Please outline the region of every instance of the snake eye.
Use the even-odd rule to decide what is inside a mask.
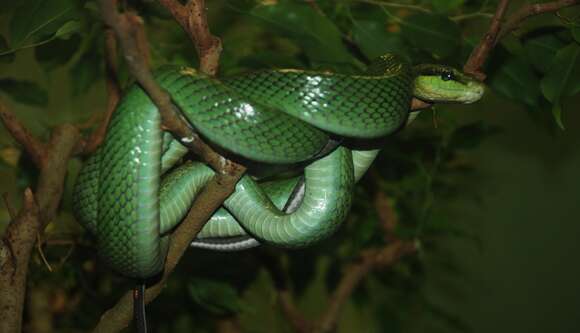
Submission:
[[[453,73],[451,72],[445,72],[441,74],[441,79],[444,81],[455,80],[455,77]]]

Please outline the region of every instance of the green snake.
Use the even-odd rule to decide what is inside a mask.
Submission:
[[[324,152],[330,141],[341,137],[367,139],[383,137],[402,127],[409,118],[409,106],[413,96],[426,101],[469,103],[477,100],[483,95],[483,84],[453,68],[439,65],[412,66],[397,56],[387,54],[374,61],[363,75],[353,75],[301,70],[265,70],[221,79],[205,76],[189,68],[165,68],[155,72],[155,79],[170,95],[191,127],[218,150],[234,157],[267,164],[305,164],[301,200],[290,209],[284,207],[300,181],[299,177],[262,183],[249,175],[242,177],[233,193],[207,223],[192,245],[203,246],[205,240],[242,236],[248,240],[285,247],[303,247],[327,237],[337,229],[348,213],[352,199],[353,186],[371,164],[379,150],[352,150],[342,145]],[[133,85],[122,99],[110,122],[104,143],[85,163],[75,185],[74,208],[77,218],[96,238],[100,255],[114,270],[128,277],[144,279],[159,273],[162,269],[167,251],[168,237],[188,211],[195,196],[215,173],[202,163],[188,162],[178,165],[186,153],[184,146],[169,133],[162,130],[160,113],[139,85]]]

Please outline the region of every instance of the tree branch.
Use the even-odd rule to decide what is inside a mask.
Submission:
[[[243,173],[240,172],[233,175],[219,175],[211,180],[205,187],[195,200],[188,215],[172,234],[168,253],[162,278],[152,286],[147,289],[145,295],[145,302],[149,303],[160,294],[167,280],[191,242],[212,214],[231,193],[235,185]],[[117,332],[128,326],[133,316],[133,300],[131,291],[129,291],[118,301],[116,305],[107,311],[101,318],[93,333],[101,332],[106,333],[113,332]]]
[[[46,158],[46,147],[31,134],[14,116],[6,107],[0,99],[0,119],[10,134],[25,150],[29,155],[36,166],[40,168],[44,165]]]
[[[221,172],[224,170],[224,166],[233,162],[229,163],[206,144],[201,139],[197,134],[193,132],[187,123],[179,116],[179,112],[172,102],[170,95],[157,84],[147,66],[147,62],[141,53],[135,36],[137,35],[134,25],[130,24],[129,20],[126,15],[117,12],[115,1],[111,0],[100,0],[103,18],[106,24],[113,29],[122,48],[124,57],[131,73],[146,92],[157,107],[161,115],[163,126],[179,138],[184,138],[187,140],[181,140],[182,143],[197,154],[216,171]],[[199,57],[204,58],[204,54]]]
[[[159,281],[146,289],[145,302],[149,303],[160,294],[168,278],[193,239],[213,213],[233,191],[237,182],[245,172],[245,167],[228,160],[217,153],[200,139],[198,135],[192,131],[188,124],[179,116],[177,108],[173,105],[170,95],[156,83],[138,46],[134,32],[126,14],[118,14],[114,0],[100,0],[102,14],[106,24],[113,29],[122,48],[125,59],[130,71],[158,108],[161,115],[164,128],[181,138],[181,142],[196,153],[217,172],[216,176],[208,183],[196,198],[188,214],[172,235],[162,277]],[[212,36],[207,28],[207,23],[203,10],[203,1],[191,1],[185,6],[173,2],[175,8],[179,8],[175,15],[179,23],[187,22],[187,29],[198,50],[200,57],[200,66],[204,72],[212,74],[216,72],[221,46],[218,39]],[[131,292],[127,292],[116,304],[103,315],[94,330],[96,332],[116,332],[127,326],[133,317],[133,300]],[[218,42],[217,49],[214,41]]]
[[[354,263],[347,267],[336,289],[331,296],[326,310],[317,322],[314,332],[320,333],[333,331],[340,314],[340,310],[352,293],[364,278],[374,269],[384,269],[390,267],[402,257],[408,254],[416,252],[417,248],[415,242],[400,241],[398,240],[379,249],[368,250],[362,254],[358,262]]]
[[[501,0],[492,19],[489,29],[472,52],[464,67],[465,72],[473,75],[482,81],[487,77],[483,72],[482,68],[492,50],[502,38],[512,31],[518,28],[521,23],[532,16],[550,12],[554,12],[563,8],[580,4],[580,0],[562,0],[545,3],[524,5],[511,15],[504,22],[504,18],[509,4],[509,0]]]
[[[10,222],[5,231],[0,244],[0,310],[0,332],[21,332],[22,326],[22,317],[29,260],[38,235],[55,216],[62,196],[68,161],[77,147],[80,137],[78,130],[73,126],[65,124],[54,129],[48,145],[38,142],[29,133],[16,119],[12,118],[9,122],[10,126],[17,122],[20,133],[26,133],[28,142],[37,142],[36,147],[48,147],[35,153],[41,153],[45,158],[41,165],[35,192],[29,189],[25,190],[23,206],[15,218]]]
[[[499,39],[503,38],[505,35],[518,28],[523,21],[533,16],[545,13],[551,12],[555,12],[561,9],[572,6],[580,4],[580,0],[559,0],[561,1],[556,1],[544,3],[530,4],[524,5],[510,16],[501,29],[499,33]]]
[[[22,318],[29,260],[35,243],[37,231],[40,224],[39,219],[39,210],[35,200],[31,189],[27,188],[24,193],[23,207],[18,214],[15,219],[11,221],[4,233],[0,247],[0,310],[0,332],[20,332],[22,325]]]
[[[463,68],[465,72],[471,74],[482,81],[485,79],[485,74],[481,73],[481,68],[496,44],[498,39],[498,35],[501,28],[501,24],[509,5],[509,0],[501,0],[498,5],[495,13],[491,20],[490,26],[487,32],[480,40],[477,46],[475,47]]]
[[[205,12],[205,0],[196,0],[190,1],[183,5],[176,0],[159,0],[160,3],[168,9],[182,28],[188,35],[195,46],[200,59],[200,70],[205,73],[211,75],[216,75],[219,65],[219,59],[222,49],[222,45],[220,39],[212,35],[209,29]]]

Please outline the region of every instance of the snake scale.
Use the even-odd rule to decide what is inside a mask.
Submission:
[[[301,70],[266,70],[220,79],[205,76],[189,68],[164,68],[155,73],[156,81],[168,92],[192,128],[218,149],[252,161],[271,164],[304,164],[304,196],[296,209],[290,213],[283,212],[283,208],[300,178],[292,178],[262,183],[247,175],[240,180],[235,191],[209,221],[198,236],[198,240],[240,236],[263,243],[286,247],[303,247],[327,237],[337,229],[348,213],[352,199],[353,186],[371,164],[379,150],[353,150],[341,145],[325,155],[321,153],[331,138],[342,137],[364,139],[383,137],[402,127],[409,116],[409,105],[413,96],[429,101],[470,103],[479,99],[485,90],[478,81],[452,68],[438,65],[421,65],[413,67],[397,56],[387,54],[374,61],[363,75],[351,75]],[[202,163],[188,162],[178,165],[187,151],[172,135],[162,130],[159,112],[139,85],[133,85],[127,92],[112,117],[104,143],[85,163],[75,185],[74,208],[77,218],[96,237],[100,256],[116,271],[126,276],[141,279],[151,277],[162,270],[167,250],[168,237],[187,212],[195,196],[215,173]]]

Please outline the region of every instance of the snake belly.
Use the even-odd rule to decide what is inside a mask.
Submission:
[[[201,75],[190,69],[162,69],[155,74],[156,80],[170,95],[192,127],[208,141],[224,150],[254,161],[283,164],[308,161],[317,155],[328,142],[328,133],[359,138],[374,138],[393,132],[404,123],[411,96],[412,77],[409,67],[403,62],[391,58],[385,71],[380,75],[351,76],[331,73],[290,70],[262,71],[221,80]],[[135,84],[125,95],[113,116],[103,145],[86,162],[75,184],[74,209],[79,220],[96,238],[100,256],[117,272],[132,278],[147,278],[161,271],[165,260],[168,236],[189,208],[196,193],[213,175],[213,171],[202,164],[188,163],[163,176],[184,153],[178,142],[162,130],[159,112],[142,89]],[[333,233],[348,213],[356,171],[354,166],[361,163],[347,148],[339,147],[328,155],[310,163],[304,170],[306,193],[300,207],[290,215],[281,212],[279,202],[291,192],[279,187],[291,187],[291,182],[275,185],[274,191],[287,194],[276,196],[277,206],[251,177],[245,175],[223,205],[235,219],[235,223],[219,221],[220,213],[205,227],[201,235],[218,234],[239,234],[241,229],[262,242],[288,247],[306,246]]]

